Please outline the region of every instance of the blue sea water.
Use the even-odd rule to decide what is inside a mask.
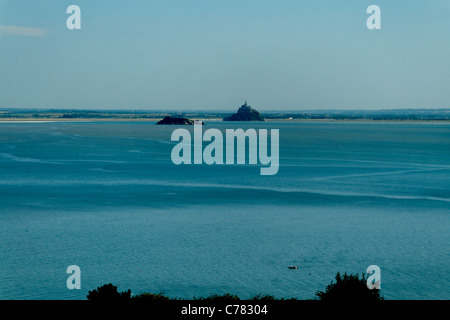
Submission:
[[[135,294],[146,292],[161,292],[171,297],[190,298],[231,292],[245,299],[260,293],[288,298],[311,299],[317,290],[324,290],[338,272],[361,273],[374,264],[381,268],[381,293],[387,299],[450,299],[450,124],[419,122],[292,122],[241,123],[208,122],[206,128],[253,128],[280,129],[280,169],[275,176],[260,176],[260,165],[173,165],[170,155],[175,143],[170,141],[173,126],[157,126],[152,122],[110,122],[0,123],[0,299],[85,299],[88,291],[110,282],[123,291],[129,289]],[[81,268],[81,290],[69,290],[66,286],[66,267],[76,264]],[[299,265],[299,270],[288,270],[288,265]]]

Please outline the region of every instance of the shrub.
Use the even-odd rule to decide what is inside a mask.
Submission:
[[[205,298],[202,297],[198,298],[194,298],[194,300],[198,300],[215,301],[223,301],[236,300],[240,300],[240,299],[237,295],[229,294],[231,293],[227,293],[222,295],[216,295],[218,294],[211,295]]]
[[[109,283],[88,292],[87,299],[92,301],[99,302],[122,302],[129,301],[131,297],[131,292],[130,290],[120,293],[117,291],[117,287]]]
[[[342,277],[339,272],[338,272],[335,278],[336,283],[331,282],[331,284],[326,287],[325,291],[317,291],[316,296],[319,300],[328,301],[370,301],[383,300],[378,289],[371,290],[367,288],[365,275],[362,273],[362,279],[359,278],[358,274],[349,274],[345,273]]]
[[[253,300],[259,300],[257,301],[261,300],[265,301],[270,300],[276,300],[276,298],[274,296],[270,295],[265,295],[259,294],[250,299]]]
[[[161,293],[156,294],[152,293],[144,293],[133,297],[133,300],[140,302],[151,301],[161,301],[174,300],[170,298],[165,296]]]

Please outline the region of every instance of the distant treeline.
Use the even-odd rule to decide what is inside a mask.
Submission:
[[[299,120],[303,119],[324,120],[416,120],[441,121],[450,120],[450,109],[419,109],[421,110],[413,109],[399,109],[397,110],[363,111],[311,111],[299,113],[295,112],[271,113],[263,114],[266,119],[295,119]]]
[[[320,110],[298,111],[283,111],[261,112],[261,115],[270,120],[305,120],[309,119],[316,120],[407,120],[438,121],[446,121],[450,120],[450,109],[392,109],[390,110]],[[65,110],[51,109],[47,110],[27,109],[2,109],[0,112],[0,119],[97,119],[150,119],[160,119],[167,116],[187,118],[208,119],[222,119],[232,113],[221,111],[217,112],[211,111],[185,112],[143,111],[105,110]]]

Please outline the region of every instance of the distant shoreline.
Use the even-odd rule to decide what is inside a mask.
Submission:
[[[88,119],[78,118],[69,119],[55,118],[28,119],[24,118],[0,118],[0,124],[5,123],[81,123],[104,122],[137,122],[142,123],[149,122],[156,123],[164,118],[146,119],[139,118],[135,119],[125,118],[92,118]],[[316,123],[347,122],[372,123],[425,123],[446,124],[450,124],[450,120],[432,120],[396,119],[387,120],[361,119],[266,119],[266,123],[288,122],[297,123],[303,122]],[[193,120],[203,120],[206,124],[208,121],[215,122],[222,122],[221,118],[212,119],[204,118],[189,118]],[[233,121],[230,123],[248,123],[250,122],[261,123],[265,122],[251,121],[246,122],[242,121]]]
[[[25,122],[30,123],[35,122],[39,123],[48,122],[115,122],[119,121],[142,122],[157,122],[168,116],[175,118],[184,118],[192,120],[201,120],[205,122],[212,121],[221,121],[230,116],[233,112],[222,110],[190,110],[176,111],[154,110],[143,111],[121,110],[81,110],[73,109],[69,110],[61,109],[12,109],[0,108],[0,123],[11,122]],[[378,122],[385,121],[390,122],[394,121],[399,122],[435,122],[450,123],[450,109],[384,109],[382,110],[307,110],[285,111],[271,111],[261,112],[260,114],[266,121],[273,122],[281,121],[304,122]]]

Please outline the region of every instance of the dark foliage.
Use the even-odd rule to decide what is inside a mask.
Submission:
[[[132,297],[133,301],[138,302],[144,302],[163,301],[174,300],[176,299],[172,299],[166,296],[161,293],[156,294],[152,293],[145,293]]]
[[[361,280],[357,274],[349,274],[345,273],[342,277],[338,271],[335,279],[336,281],[335,283],[331,282],[331,284],[326,287],[325,291],[317,291],[316,296],[319,300],[326,301],[370,301],[383,300],[378,289],[371,290],[367,288],[365,275],[363,273]]]
[[[231,293],[227,293],[222,295],[216,295],[218,294],[211,295],[205,298],[202,297],[198,298],[194,298],[194,300],[214,301],[225,301],[236,300],[240,300],[240,299],[237,295],[229,294]]]
[[[338,272],[335,278],[335,282],[332,281],[323,291],[316,291],[315,300],[330,301],[370,301],[385,300],[380,294],[380,290],[376,289],[369,290],[367,287],[365,275],[364,273],[360,279],[358,274],[346,274],[342,275]],[[161,293],[145,293],[131,297],[131,291],[129,290],[121,293],[117,291],[117,287],[109,283],[89,292],[87,298],[92,301],[103,302],[132,302],[136,303],[155,302],[174,300],[183,300],[179,299],[170,298]],[[235,301],[241,299],[236,295],[227,293],[222,295],[214,294],[207,297],[194,297],[193,300],[208,301]],[[260,301],[265,301],[280,300],[271,295],[264,295],[260,293],[249,300]],[[296,300],[296,298],[286,299],[289,300]],[[281,300],[285,300],[283,297]]]
[[[276,298],[274,296],[270,295],[265,295],[259,294],[250,299],[252,300],[265,301],[272,300],[276,300]]]
[[[88,292],[87,299],[96,302],[122,302],[129,301],[131,297],[131,292],[130,290],[120,293],[117,291],[117,287],[110,283]]]

